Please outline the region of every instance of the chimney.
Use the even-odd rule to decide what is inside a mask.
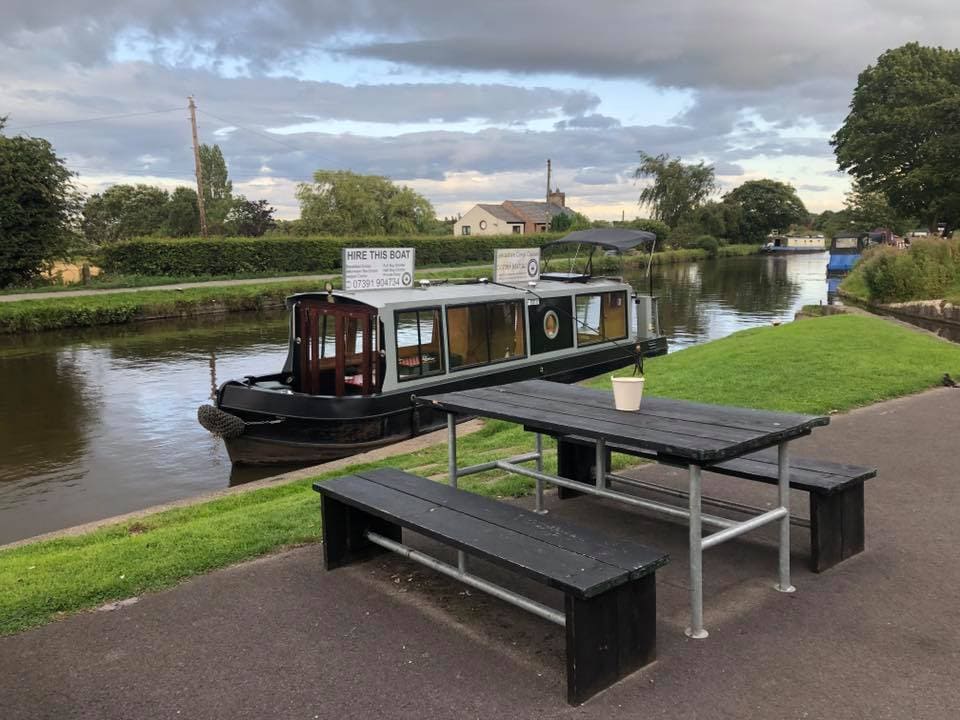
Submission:
[[[565,193],[560,192],[558,187],[551,191],[551,160],[547,158],[547,187],[546,202],[548,203],[562,208],[565,207]]]

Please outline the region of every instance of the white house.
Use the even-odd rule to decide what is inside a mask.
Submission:
[[[488,235],[523,234],[525,221],[512,213],[501,205],[485,204],[478,204],[473,207],[454,224],[454,234],[458,236],[477,235]]]

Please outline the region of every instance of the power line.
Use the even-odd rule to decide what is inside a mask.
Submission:
[[[258,136],[297,152],[308,152],[302,148],[289,144],[278,139],[270,134],[255,130],[238,124],[234,122],[218,116],[205,110],[200,109],[200,112],[236,128]]]
[[[183,107],[177,107],[160,110],[131,113],[113,115],[62,121],[55,121],[44,123],[6,128],[6,131],[16,131],[42,127],[100,121],[126,118],[151,115],[183,110]]]

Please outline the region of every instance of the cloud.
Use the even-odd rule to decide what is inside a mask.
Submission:
[[[573,117],[567,120],[558,121],[554,125],[555,129],[561,130],[569,128],[574,129],[578,128],[597,129],[607,129],[620,126],[621,122],[618,119],[597,113],[584,116]]]
[[[568,173],[565,190],[586,199],[603,192],[626,198],[625,179],[638,150],[712,162],[722,177],[752,176],[761,168],[794,168],[806,162],[833,163],[827,139],[843,119],[858,74],[882,49],[920,38],[926,44],[955,45],[960,32],[960,17],[946,0],[857,0],[853,2],[758,0],[719,4],[708,0],[676,0],[670,4],[600,0],[588,4],[501,0],[469,5],[428,0],[303,1],[149,0],[6,0],[0,32],[0,114],[11,113],[9,128],[154,110],[156,114],[87,123],[47,125],[30,130],[50,139],[84,177],[190,179],[193,165],[184,104],[187,93],[198,96],[202,137],[222,145],[236,184],[275,179],[270,192],[286,193],[318,167],[347,168],[440,185],[477,174],[518,183],[498,188],[498,195],[539,197],[543,163],[547,156]],[[627,108],[630,84],[684,90],[692,100],[683,112],[666,124],[638,125]],[[797,186],[822,197],[842,191],[846,178],[819,170],[800,177]],[[593,78],[618,79],[624,97],[603,98]],[[282,136],[269,129],[296,129]]]
[[[348,58],[370,58],[419,67],[521,73],[559,73],[605,77],[643,78],[665,87],[752,89],[775,88],[815,78],[852,77],[882,49],[920,38],[928,44],[951,45],[960,32],[960,19],[951,0],[899,3],[892,0],[858,0],[854,2],[755,0],[719,4],[709,0],[676,0],[666,5],[649,1],[594,0],[590,3],[558,3],[553,0],[494,0],[470,4],[423,0],[368,0],[359,4],[338,0],[210,1],[174,0],[161,4],[146,0],[6,0],[0,42],[23,48],[40,38],[60,40],[47,46],[52,54],[73,62],[93,64],[108,59],[113,39],[123,34],[132,35],[166,61],[229,63],[254,74],[290,67],[315,53],[335,51]]]
[[[530,120],[584,114],[600,103],[599,97],[587,91],[499,84],[436,83],[362,84],[353,86],[285,77],[247,77],[225,78],[205,69],[176,69],[144,62],[115,63],[91,68],[68,67],[32,72],[28,77],[18,71],[17,53],[0,51],[4,69],[0,70],[0,83],[6,104],[18,108],[12,126],[28,126],[53,119],[55,111],[65,118],[112,114],[134,107],[184,107],[187,94],[196,94],[201,112],[208,111],[225,131],[234,124],[278,127],[329,120],[347,120],[388,124],[399,123],[453,122],[473,120],[489,124],[523,123]],[[228,117],[228,123],[215,119],[220,116]]]

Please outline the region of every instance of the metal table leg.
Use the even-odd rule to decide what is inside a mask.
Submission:
[[[449,485],[455,488],[458,486],[458,476],[456,442],[456,417],[454,413],[447,413],[448,447],[448,481]],[[458,571],[462,574],[467,571],[467,555],[462,551],[458,551],[457,560]]]
[[[539,514],[545,514],[548,512],[544,507],[544,497],[543,497],[545,482],[541,477],[535,480],[536,487],[535,498],[535,507],[534,511]],[[543,473],[543,442],[541,433],[535,433],[535,441],[536,469],[538,473]]]
[[[702,553],[703,549],[701,531],[701,466],[690,464],[689,469],[689,554],[690,578],[691,626],[685,631],[688,636],[695,639],[703,639],[709,636],[703,625]]]
[[[609,487],[609,483],[607,479],[607,473],[608,469],[606,463],[606,442],[604,438],[597,438],[595,448],[595,484],[598,489],[604,489]]]
[[[778,493],[780,506],[786,510],[784,516],[780,519],[779,548],[779,581],[775,588],[781,592],[794,592],[796,588],[791,584],[790,571],[790,516],[789,512],[790,496],[789,480],[790,476],[789,442],[781,442],[778,447]]]

